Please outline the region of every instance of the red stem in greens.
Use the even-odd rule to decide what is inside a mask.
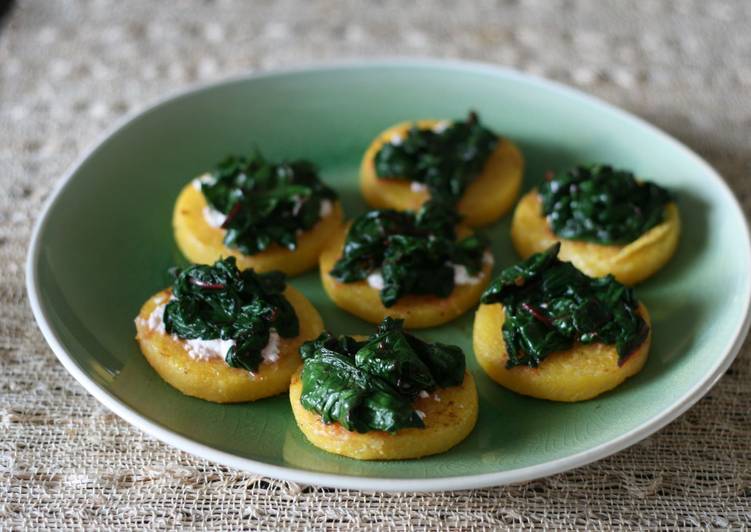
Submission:
[[[189,278],[190,283],[201,288],[213,290],[217,290],[224,289],[225,285],[221,283],[214,283],[202,281],[193,277]]]
[[[520,305],[525,309],[525,310],[531,314],[534,318],[548,326],[552,326],[552,322],[541,310],[525,302]]]
[[[226,229],[231,222],[239,213],[242,208],[242,203],[239,201],[234,204],[221,226],[221,228]]]

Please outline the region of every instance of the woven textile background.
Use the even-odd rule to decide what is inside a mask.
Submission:
[[[82,150],[117,118],[176,88],[243,72],[354,57],[409,55],[476,59],[510,66],[572,84],[628,109],[677,136],[709,160],[729,182],[749,213],[751,200],[751,2],[514,0],[473,2],[381,0],[377,2],[295,1],[90,1],[20,0],[0,27],[0,528],[91,526],[122,528],[201,526],[229,529],[326,526],[343,529],[386,526],[407,529],[473,526],[480,528],[529,525],[565,528],[751,526],[751,356],[748,341],[738,359],[713,391],[682,417],[646,441],[596,464],[546,479],[504,488],[434,494],[373,494],[308,487],[261,478],[204,462],[153,440],[104,409],[69,376],[45,344],[33,321],[25,295],[23,266],[31,227],[54,183]]]

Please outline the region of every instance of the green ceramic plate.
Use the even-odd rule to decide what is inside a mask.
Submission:
[[[50,199],[37,226],[30,249],[27,276],[30,301],[41,330],[63,364],[94,396],[123,418],[165,442],[202,457],[253,472],[306,483],[362,489],[421,490],[478,487],[525,480],[566,470],[609,455],[657,431],[699,399],[719,378],[735,356],[749,324],[751,254],[747,224],[735,198],[715,171],[679,142],[633,116],[569,88],[507,70],[473,64],[418,61],[330,67],[249,76],[179,94],[122,123],[73,167]],[[448,325],[419,333],[427,338],[462,345],[478,384],[481,405],[478,426],[465,442],[443,455],[404,462],[360,462],[328,454],[312,447],[295,426],[286,395],[250,404],[222,406],[183,396],[163,382],[144,360],[135,342],[133,319],[143,301],[168,283],[167,268],[183,261],[173,242],[170,223],[173,203],[182,185],[229,153],[246,153],[256,145],[272,157],[304,157],[318,164],[326,181],[338,188],[350,217],[366,209],[357,187],[358,160],[376,133],[397,121],[425,117],[460,117],[475,108],[490,126],[520,144],[527,162],[524,190],[534,185],[546,170],[586,161],[606,161],[629,168],[676,191],[685,226],[678,252],[666,268],[636,290],[653,315],[655,341],[645,370],[612,393],[581,404],[558,404],[519,396],[497,386],[478,369],[471,352],[472,312]],[[338,310],[324,295],[316,271],[292,280],[318,307],[328,327],[336,333],[369,333],[373,327]],[[487,230],[493,241],[497,270],[518,261],[510,244],[508,217]]]

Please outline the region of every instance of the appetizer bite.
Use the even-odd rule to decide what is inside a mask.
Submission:
[[[323,246],[341,224],[342,212],[336,193],[320,181],[314,166],[306,161],[271,163],[255,152],[251,157],[230,157],[217,166],[214,171],[195,179],[182,190],[174,207],[173,226],[178,247],[192,263],[209,264],[222,257],[235,256],[240,269],[252,268],[259,272],[278,270],[290,275],[296,275],[314,267]]]
[[[381,133],[368,148],[361,163],[360,177],[362,193],[369,205],[375,208],[386,208],[400,210],[416,210],[430,198],[456,205],[467,225],[475,227],[489,224],[497,220],[511,208],[518,194],[522,179],[523,159],[521,152],[511,141],[500,137],[481,124],[476,113],[471,112],[465,121],[427,120],[400,123]]]
[[[238,271],[234,257],[228,257],[211,265],[196,265],[175,273],[173,286],[156,294],[145,303],[135,321],[137,332],[136,338],[146,359],[162,378],[184,394],[219,403],[251,401],[279,394],[288,390],[290,378],[300,363],[299,348],[304,341],[316,338],[324,328],[321,317],[308,300],[293,287],[285,285],[284,274],[280,272],[256,273],[252,270]]]
[[[333,237],[320,256],[320,271],[325,291],[338,306],[367,321],[378,323],[386,316],[403,319],[408,328],[430,327],[455,319],[475,304],[489,281],[493,260],[486,240],[464,228],[457,228],[458,214],[449,207],[432,201],[425,204],[417,213],[391,210],[375,210],[364,213]]]
[[[465,369],[464,353],[459,347],[437,343],[426,343],[404,331],[402,321],[385,318],[375,334],[366,339],[343,336],[336,338],[326,331],[314,341],[305,343],[300,350],[304,363],[292,378],[290,389],[291,406],[298,426],[312,444],[328,452],[363,460],[388,460],[417,458],[446,451],[460,442],[472,431],[478,416],[478,400],[474,380]]]
[[[633,289],[623,286],[611,276],[591,278],[576,269],[572,263],[558,260],[561,243],[556,243],[551,248],[501,272],[485,292],[474,322],[473,345],[478,363],[493,380],[518,393],[544,399],[572,402],[589,399],[614,388],[641,370],[647,359],[651,338],[651,322],[646,308],[636,300]]]
[[[549,172],[544,183],[524,196],[517,206],[513,216],[511,234],[514,246],[523,259],[544,250],[557,241],[561,242],[560,257],[571,262],[580,270],[590,276],[596,277],[611,274],[621,283],[632,285],[647,279],[663,266],[675,252],[680,232],[680,220],[677,207],[669,191],[651,182],[638,182],[631,172],[616,169],[606,165],[580,166],[555,174]]]

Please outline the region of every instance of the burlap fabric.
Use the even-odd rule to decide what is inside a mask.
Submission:
[[[162,2],[105,0],[86,2],[19,1],[0,31],[0,420],[0,528],[58,528],[71,526],[129,528],[192,526],[219,528],[404,528],[534,526],[562,528],[673,527],[747,527],[751,521],[751,359],[748,342],[738,360],[711,393],[677,421],[639,445],[590,466],[542,480],[505,488],[435,494],[370,494],[314,488],[260,478],[202,461],[153,440],[104,409],[69,376],[47,347],[33,321],[25,296],[23,265],[31,226],[53,184],[80,152],[119,116],[188,83],[244,72],[334,59],[402,54],[470,58],[512,66],[573,84],[637,113],[687,142],[720,170],[749,210],[751,206],[751,31],[751,3],[703,1],[487,1],[479,3],[382,1],[370,3],[267,1]]]

